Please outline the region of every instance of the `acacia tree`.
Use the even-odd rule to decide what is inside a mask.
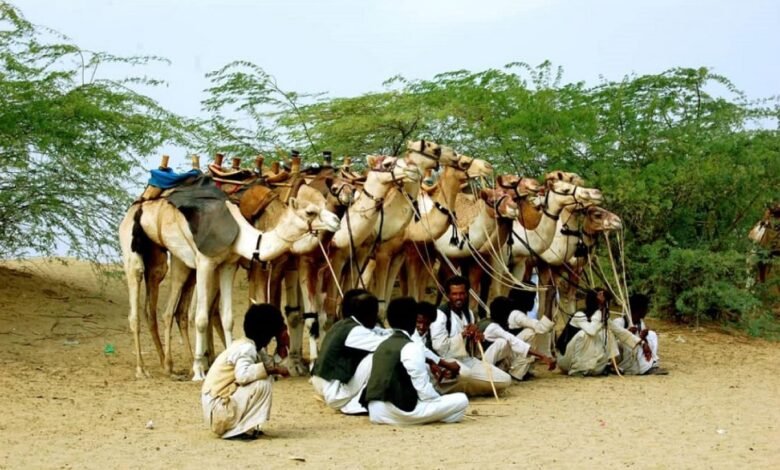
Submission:
[[[161,86],[163,82],[143,77],[131,77],[115,80],[100,77],[101,66],[108,64],[142,65],[161,60],[156,57],[118,57],[105,53],[84,51],[56,32],[33,25],[23,17],[20,11],[7,3],[0,3],[0,257],[13,257],[31,253],[50,254],[63,245],[68,247],[70,254],[91,259],[113,257],[116,252],[116,227],[130,200],[127,190],[133,170],[139,166],[142,158],[149,155],[166,141],[187,147],[197,126],[163,109],[152,99],[134,90],[140,87]]]

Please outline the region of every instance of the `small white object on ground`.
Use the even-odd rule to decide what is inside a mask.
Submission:
[[[716,432],[721,435],[723,435],[727,433],[727,430],[723,429],[717,429]]]
[[[152,420],[149,420],[146,424],[146,429],[152,430],[153,428],[154,430],[154,424]]]

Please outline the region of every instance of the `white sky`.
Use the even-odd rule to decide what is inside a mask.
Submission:
[[[769,97],[780,92],[780,0],[477,0],[240,0],[172,0],[162,1],[114,0],[12,0],[32,23],[48,26],[72,38],[79,47],[122,55],[149,54],[167,57],[173,64],[149,70],[150,75],[168,80],[168,88],[149,93],[170,109],[182,115],[197,116],[207,83],[204,74],[238,58],[254,62],[276,77],[282,89],[304,92],[328,92],[333,96],[352,96],[381,88],[382,81],[398,73],[410,78],[430,78],[436,73],[461,69],[477,71],[520,60],[535,65],[547,59],[565,68],[564,82],[581,81],[596,84],[600,75],[615,81],[630,73],[658,73],[675,66],[707,66],[730,79],[751,98]]]

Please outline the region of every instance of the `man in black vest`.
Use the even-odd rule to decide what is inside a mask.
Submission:
[[[324,338],[319,356],[314,363],[311,381],[317,394],[321,396],[327,405],[346,414],[358,414],[368,412],[359,402],[360,393],[367,383],[371,368],[371,355],[390,332],[376,327],[378,308],[377,298],[364,289],[354,289],[345,293],[342,305],[343,319],[335,323]]]
[[[378,424],[402,425],[409,424],[422,424],[441,421],[449,423],[461,421],[468,405],[468,400],[465,394],[459,393],[441,396],[435,391],[425,364],[425,357],[422,346],[411,339],[416,323],[416,302],[411,296],[393,299],[388,306],[387,319],[393,330],[392,335],[378,347],[373,356],[372,370],[364,396],[363,403],[367,403],[371,422]]]
[[[449,302],[439,307],[436,319],[430,326],[430,331],[434,352],[446,359],[457,361],[460,367],[460,374],[456,383],[445,389],[442,384],[442,391],[446,392],[461,391],[470,396],[489,395],[493,393],[492,382],[496,390],[500,391],[510,386],[512,382],[511,376],[493,365],[471,356],[468,351],[466,345],[467,339],[474,341],[482,341],[481,334],[474,322],[475,317],[468,307],[468,280],[460,276],[454,276],[446,281],[445,287]]]

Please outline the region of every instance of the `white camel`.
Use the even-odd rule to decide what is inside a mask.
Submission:
[[[226,206],[239,227],[238,235],[231,245],[209,257],[198,250],[186,219],[176,208],[164,199],[160,199],[133,204],[119,227],[120,242],[130,297],[129,323],[134,336],[137,362],[136,377],[148,376],[143,364],[140,348],[138,308],[141,304],[141,287],[145,268],[142,253],[133,250],[134,243],[138,246],[139,238],[145,237],[154,244],[170,251],[172,259],[172,274],[171,297],[165,313],[166,343],[166,358],[161,358],[167,371],[172,369],[172,360],[170,356],[170,330],[173,314],[189,273],[187,269],[196,270],[196,341],[193,365],[193,380],[203,380],[207,368],[206,349],[206,336],[209,320],[209,309],[217,291],[216,277],[219,277],[221,326],[224,331],[226,346],[232,342],[232,285],[239,257],[264,261],[272,260],[289,250],[294,243],[317,230],[337,230],[339,221],[335,215],[310,203],[292,198],[288,204],[289,209],[278,226],[265,233],[256,230],[245,220],[236,206],[226,201]]]

